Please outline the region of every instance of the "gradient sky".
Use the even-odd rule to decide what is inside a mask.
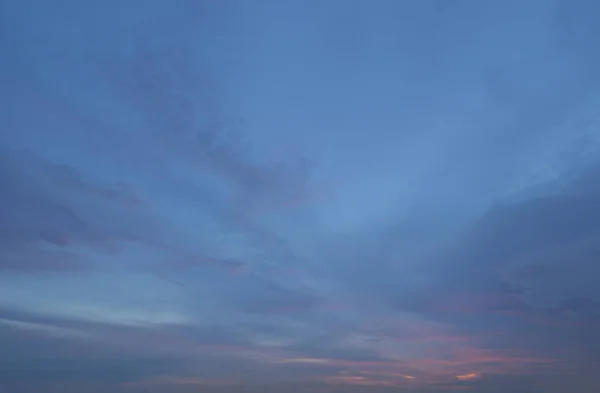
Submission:
[[[590,393],[600,391],[600,21],[600,4],[594,0],[303,0],[109,0],[0,0],[0,384],[2,393],[152,393],[357,392]]]

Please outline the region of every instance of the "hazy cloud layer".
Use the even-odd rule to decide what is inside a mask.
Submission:
[[[444,1],[201,1],[57,2],[0,0],[0,384],[5,392],[141,392],[400,391],[420,393],[461,390],[476,392],[596,392],[600,386],[596,370],[600,367],[600,114],[600,55],[598,49],[600,7],[593,0],[508,2]]]

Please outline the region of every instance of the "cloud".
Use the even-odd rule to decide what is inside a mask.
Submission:
[[[0,377],[6,389],[17,391],[33,391],[41,386],[48,386],[49,390],[63,388],[67,391],[77,391],[77,387],[83,391],[93,391],[116,388],[121,382],[139,379],[157,373],[164,373],[180,367],[177,360],[163,357],[146,357],[138,353],[132,354],[122,350],[115,351],[100,329],[95,325],[80,326],[59,320],[40,320],[23,314],[7,313],[3,310],[3,322],[0,327],[0,339],[4,350],[0,360],[2,367]]]
[[[3,149],[0,153],[0,173],[3,190],[0,203],[0,264],[3,268],[28,271],[43,270],[83,270],[90,267],[81,249],[88,248],[102,252],[111,252],[120,242],[128,240],[134,236],[123,227],[117,232],[110,231],[98,217],[89,216],[94,209],[101,209],[107,214],[127,211],[134,208],[129,202],[137,200],[122,185],[108,186],[97,185],[85,180],[72,168],[54,165],[45,161],[30,152]]]
[[[485,4],[466,2],[449,7],[440,1],[415,4],[383,1],[375,4],[236,2],[227,5],[178,1],[167,6],[151,1],[141,8],[110,2],[90,7],[68,0],[52,6],[22,2],[3,3],[1,44],[8,62],[0,63],[0,81],[7,85],[0,108],[0,344],[0,380],[9,392],[59,391],[63,392],[246,391],[434,392],[447,390],[547,392],[597,384],[594,373],[599,354],[598,229],[598,60],[594,52],[596,6],[586,1]]]
[[[198,175],[216,175],[218,182],[226,182],[235,189],[237,202],[249,208],[256,204],[263,207],[267,204],[286,204],[307,194],[310,180],[306,161],[301,159],[291,160],[289,156],[276,161],[267,159],[259,153],[260,146],[253,146],[245,140],[241,131],[243,120],[230,118],[223,110],[216,93],[216,89],[210,78],[197,71],[202,65],[189,50],[173,42],[167,47],[144,41],[139,43],[132,55],[111,60],[106,72],[107,79],[132,107],[138,110],[143,119],[142,127],[160,148],[156,153],[167,157],[172,164],[174,159],[183,167]]]

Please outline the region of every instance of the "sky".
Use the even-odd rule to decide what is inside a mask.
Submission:
[[[600,4],[593,0],[370,0],[54,0],[0,0],[0,384],[4,393],[146,393],[362,392],[589,393],[600,391],[600,49]]]

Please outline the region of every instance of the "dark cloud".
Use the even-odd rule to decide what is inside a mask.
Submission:
[[[68,392],[78,386],[84,391],[98,389],[114,389],[122,383],[148,378],[154,375],[167,373],[182,369],[181,360],[164,356],[149,357],[139,353],[128,353],[127,351],[115,350],[104,344],[106,337],[102,337],[97,326],[78,327],[70,325],[64,321],[36,321],[23,315],[18,318],[8,318],[5,311],[0,319],[0,340],[2,347],[0,354],[0,380],[6,391],[33,391],[34,387],[48,386],[52,389],[63,386]]]
[[[592,333],[598,326],[598,309],[597,273],[598,223],[600,208],[597,198],[581,181],[584,177],[577,177],[577,182],[560,181],[556,184],[572,184],[570,188],[559,187],[553,196],[526,200],[494,207],[471,225],[433,266],[431,283],[396,296],[391,302],[392,308],[405,312],[415,312],[451,325],[458,331],[470,335],[483,333],[482,347],[521,348],[550,358],[569,359],[587,357],[596,350],[597,334]],[[471,388],[487,392],[492,386],[484,388],[476,381]],[[537,382],[533,383],[529,391],[544,391]],[[567,341],[570,347],[569,354],[564,351]]]
[[[0,197],[0,226],[1,266],[6,269],[29,270],[80,270],[86,267],[85,257],[73,248],[77,246],[89,247],[102,251],[109,251],[114,248],[116,242],[127,240],[127,233],[111,233],[99,223],[90,220],[88,211],[83,212],[72,202],[72,198],[86,198],[87,209],[105,208],[111,204],[117,209],[127,209],[129,202],[133,200],[123,186],[107,187],[98,186],[86,181],[72,168],[54,165],[45,161],[29,152],[3,149],[0,153],[0,181],[2,185],[2,193]]]

